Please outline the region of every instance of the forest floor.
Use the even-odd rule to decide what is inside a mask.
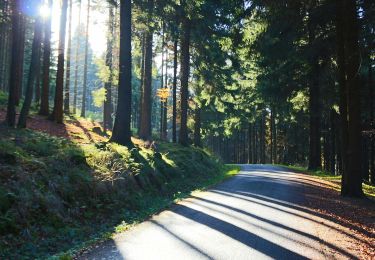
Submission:
[[[100,124],[94,121],[82,118],[71,116],[66,116],[63,125],[54,122],[46,119],[46,117],[38,115],[32,112],[27,121],[27,128],[49,134],[53,136],[65,138],[80,144],[86,144],[94,142],[103,142],[108,140],[108,133],[103,132],[102,128]],[[4,121],[6,116],[6,108],[0,108],[0,122]],[[17,112],[17,119],[19,115]]]
[[[341,176],[318,170],[319,171],[312,171],[307,169],[303,167],[295,166],[289,166],[281,165],[279,166],[285,167],[296,172],[298,172],[303,173],[318,179],[326,181],[326,183],[329,183],[329,187],[339,192],[340,192],[341,188]],[[362,183],[362,187],[363,191],[366,196],[375,200],[375,186],[370,184],[371,183]]]
[[[363,184],[363,189],[366,196],[364,199],[360,199],[343,197],[340,194],[340,190],[341,176],[334,176],[330,174],[318,171],[318,172],[309,171],[301,167],[291,166],[282,166],[292,171],[304,174],[306,176],[306,180],[311,184],[310,188],[308,189],[307,200],[311,209],[318,213],[333,219],[337,222],[347,227],[355,234],[362,237],[362,239],[369,243],[357,243],[355,246],[359,252],[363,259],[375,259],[375,187],[368,184]]]
[[[156,147],[152,147],[133,137],[134,148],[129,148],[107,142],[110,133],[103,133],[100,125],[90,120],[72,117],[66,117],[63,124],[57,124],[33,113],[28,118],[27,129],[12,129],[0,124],[0,259],[43,259],[51,257],[70,259],[70,255],[80,249],[111,237],[115,233],[120,232],[146,219],[157,212],[170,206],[173,202],[189,195],[192,190],[198,190],[219,182],[238,172],[238,166],[226,166],[217,158],[205,150],[193,147],[188,147],[158,141]],[[5,109],[0,105],[0,121],[5,120]]]

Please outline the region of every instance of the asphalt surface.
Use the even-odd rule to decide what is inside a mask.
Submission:
[[[280,167],[261,165],[243,165],[242,170],[238,175],[219,185],[207,191],[198,193],[135,227],[98,246],[80,257],[80,259],[134,259],[138,260],[177,259],[350,259],[357,258],[350,251],[350,247],[354,242],[355,238],[348,236],[350,231],[316,214],[307,207],[304,191],[307,184],[299,180],[302,175],[286,171]]]

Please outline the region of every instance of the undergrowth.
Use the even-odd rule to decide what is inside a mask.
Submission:
[[[0,90],[0,108],[5,108],[7,104],[8,95],[3,91]]]
[[[201,149],[160,142],[155,150],[138,147],[131,149],[115,144],[103,143],[87,145],[79,145],[62,138],[53,137],[39,132],[28,130],[13,130],[2,127],[0,131],[0,259],[29,259],[67,256],[78,249],[108,237],[115,232],[120,232],[137,223],[181,198],[188,196],[192,190],[201,189],[218,182],[237,171],[236,167],[223,166],[219,160]]]
[[[328,172],[320,170],[314,171],[306,169],[308,168],[298,166],[288,165],[279,165],[281,166],[297,172],[308,174],[308,175],[316,177],[323,180],[329,181],[334,185],[331,187],[338,191],[342,190],[341,189],[341,175],[334,175]],[[366,183],[362,183],[362,187],[363,191],[367,196],[375,198],[375,186]]]

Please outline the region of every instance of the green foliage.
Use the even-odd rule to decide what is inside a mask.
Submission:
[[[0,258],[45,258],[72,248],[78,249],[83,246],[106,237],[110,233],[123,230],[170,204],[175,200],[188,195],[190,191],[208,186],[223,179],[235,167],[226,168],[216,159],[201,149],[184,147],[165,143],[158,144],[156,151],[141,147],[130,149],[116,144],[104,143],[78,146],[67,140],[28,130],[13,130],[5,128],[0,131]],[[69,257],[70,254],[62,254],[61,257]]]
[[[7,103],[8,97],[7,93],[4,93],[6,92],[0,90],[0,108],[3,107],[5,107]]]
[[[103,87],[96,90],[92,91],[93,101],[94,105],[99,108],[103,107],[103,105],[106,100],[106,89]]]
[[[94,60],[96,61],[95,62],[98,67],[97,77],[104,83],[108,83],[109,81],[110,75],[110,71],[108,66],[106,66],[105,61],[106,60],[98,58]]]

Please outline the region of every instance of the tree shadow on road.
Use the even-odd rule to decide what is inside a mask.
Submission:
[[[301,248],[306,248],[321,253],[319,244],[344,258],[357,259],[362,255],[356,255],[351,251],[341,244],[332,244],[330,240],[324,241],[311,230],[306,230],[286,224],[276,219],[264,217],[258,212],[251,212],[247,209],[237,206],[245,203],[249,203],[258,207],[264,207],[285,214],[310,221],[317,225],[323,225],[370,247],[372,243],[368,238],[375,236],[365,228],[356,225],[352,222],[348,222],[341,218],[342,214],[329,214],[333,211],[316,211],[323,206],[310,198],[315,199],[320,196],[325,203],[334,203],[341,198],[331,192],[327,194],[327,188],[299,178],[284,178],[276,175],[284,172],[284,168],[280,172],[274,169],[269,176],[265,174],[251,176],[251,174],[240,174],[236,177],[208,191],[204,197],[192,196],[183,203],[173,206],[169,211],[182,217],[221,233],[226,236],[241,243],[249,248],[257,251],[271,258],[296,259],[308,259]],[[157,218],[153,218],[151,222],[160,228],[161,232],[165,232],[174,240],[184,244],[193,251],[205,258],[212,259],[211,252],[207,252],[204,246],[193,240],[195,234],[189,234],[184,238],[175,232]],[[264,232],[271,235],[271,239],[257,232],[238,226],[233,223],[244,223]],[[353,202],[343,201],[348,210],[356,210]],[[236,206],[224,201],[224,200],[236,199],[242,202]],[[291,245],[302,246],[298,251],[294,251]],[[352,229],[351,230],[343,230],[333,223]],[[287,248],[278,239],[289,241]],[[115,241],[109,241],[112,247],[116,247]],[[232,223],[227,220],[228,218],[237,220]],[[354,229],[358,233],[351,233]],[[219,216],[226,215],[223,219]],[[261,186],[258,182],[264,182]],[[301,196],[295,198],[296,194]]]
[[[282,257],[286,259],[309,259],[301,255],[270,241],[236,226],[230,223],[197,210],[183,205],[179,205],[172,210],[172,212],[206,226],[210,228],[220,232],[233,239],[251,248],[268,256],[276,259]]]
[[[191,197],[197,200],[224,208],[229,209],[230,211],[239,213],[247,216],[251,218],[271,225],[274,227],[276,227],[286,231],[292,232],[301,236],[317,241],[322,244],[350,258],[355,258],[355,256],[338,247],[320,239],[320,238],[306,232],[304,232],[286,225],[270,220],[249,212],[214,201],[194,196]],[[313,249],[315,249],[314,248],[308,245],[304,245]],[[279,233],[275,235],[281,236],[282,234]],[[260,228],[265,229],[264,227],[260,227]],[[211,207],[210,210],[214,210]],[[302,243],[299,240],[298,243]],[[233,217],[232,214],[231,217]],[[271,232],[273,231],[268,231]]]

